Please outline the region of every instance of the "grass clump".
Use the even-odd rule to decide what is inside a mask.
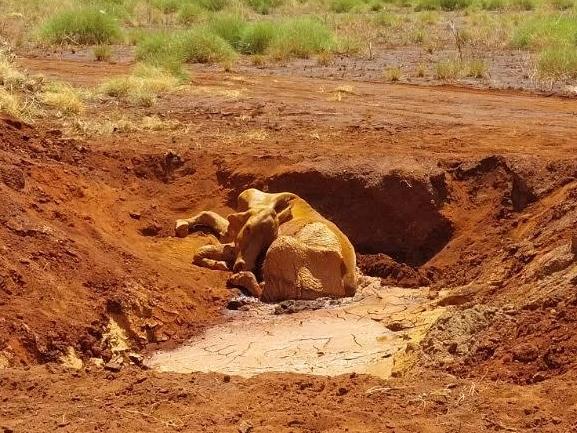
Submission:
[[[84,9],[69,10],[59,13],[48,19],[42,27],[40,33],[41,38],[50,43],[101,44],[111,43],[120,39],[121,35],[121,31],[117,20],[111,15],[102,10],[95,8],[82,8]]]
[[[390,82],[398,82],[401,78],[401,71],[400,67],[396,66],[395,67],[391,67],[386,69],[384,75],[385,79]]]
[[[103,45],[99,45],[95,47],[92,49],[95,60],[101,62],[105,61],[109,61],[112,57],[112,51],[110,47],[111,46]]]
[[[215,12],[220,11],[226,8],[230,4],[230,0],[197,0],[197,3],[202,7],[207,10]]]
[[[435,65],[435,78],[442,80],[450,80],[459,78],[461,76],[463,68],[462,62],[458,59],[446,59],[442,60]]]
[[[536,67],[538,75],[542,78],[555,79],[569,78],[573,79],[577,78],[577,49],[574,47],[564,47],[546,48],[539,55]]]
[[[545,15],[547,16],[535,17],[526,21],[515,30],[511,38],[511,45],[515,48],[532,48],[537,49],[547,47],[572,46],[577,46],[577,17],[571,16]]]
[[[262,15],[267,15],[271,13],[273,9],[274,9],[281,5],[284,2],[281,0],[246,0],[247,5],[256,12]]]
[[[277,27],[277,34],[271,42],[270,51],[273,57],[279,60],[285,59],[293,57],[300,58],[308,58],[312,55],[332,51],[334,47],[335,41],[333,34],[321,21],[312,18],[305,17],[286,20]]]
[[[558,10],[562,11],[567,10],[574,8],[575,4],[574,0],[550,0],[550,4],[552,8]]]
[[[358,9],[365,3],[361,0],[331,0],[329,4],[329,9],[336,13],[346,13],[351,11],[354,9]]]
[[[177,12],[183,3],[183,0],[152,0],[151,2],[152,6],[159,10],[164,14],[168,14]]]
[[[212,32],[205,28],[199,28],[190,30],[176,36],[176,45],[177,53],[184,62],[199,63],[228,63],[233,61],[236,57],[236,53],[228,42],[220,36]]]
[[[235,50],[240,51],[243,35],[247,27],[247,23],[241,16],[233,14],[217,14],[210,18],[208,25],[208,31],[209,31],[219,36],[230,44]]]
[[[193,2],[187,2],[182,4],[178,11],[178,22],[182,24],[192,24],[198,22],[202,17],[205,13],[206,9],[205,9],[197,3]]]
[[[475,58],[466,62],[465,67],[465,75],[468,77],[480,79],[486,77],[488,70],[488,66],[486,62],[482,59]]]
[[[530,11],[535,9],[537,5],[537,4],[536,0],[509,0],[509,9],[523,11]]]
[[[99,88],[100,93],[107,96],[125,101],[132,105],[143,106],[148,107],[153,105],[159,95],[170,91],[178,86],[180,80],[163,69],[144,65],[139,65],[132,75],[112,79],[105,82]]]
[[[269,21],[258,21],[253,24],[245,28],[240,43],[240,51],[245,54],[264,54],[269,48],[276,34],[276,27],[274,23]]]
[[[81,113],[84,109],[84,104],[78,91],[66,84],[62,83],[51,83],[45,88],[41,94],[41,100],[45,105],[58,111],[59,115],[72,115]]]
[[[431,11],[435,10],[452,11],[461,10],[471,6],[474,0],[418,0],[414,7],[416,11]]]
[[[26,75],[14,67],[12,63],[6,54],[0,51],[0,85],[8,91],[13,91],[17,89],[21,89],[25,84],[27,80]]]
[[[479,4],[481,8],[481,9],[489,11],[500,11],[506,9],[507,5],[506,1],[504,0],[481,0]]]
[[[0,86],[0,112],[4,112],[15,118],[22,118],[20,107],[20,103],[18,97],[4,88]]]
[[[156,66],[160,66],[175,73],[179,71],[181,65],[186,62],[197,63],[225,63],[233,61],[237,55],[229,43],[220,36],[211,32],[208,28],[203,27],[174,33],[157,33],[148,35],[137,43],[136,54],[137,60]]]
[[[435,77],[440,80],[452,80],[464,77],[476,78],[478,79],[483,78],[487,75],[488,67],[486,63],[483,59],[474,58],[467,60],[461,60],[457,58],[450,58],[438,62],[435,66]]]
[[[396,26],[399,22],[398,15],[392,13],[388,11],[382,11],[375,15],[374,20],[375,24],[382,27],[392,27]]]

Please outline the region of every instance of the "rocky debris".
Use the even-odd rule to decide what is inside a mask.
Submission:
[[[16,191],[20,191],[24,189],[26,184],[25,176],[22,170],[15,167],[0,167],[0,180],[7,186],[12,189]]]
[[[477,341],[474,336],[491,325],[501,313],[496,309],[491,307],[480,305],[458,311],[450,310],[443,314],[431,328],[421,343],[421,348],[435,364],[439,362],[444,363],[453,360],[453,356],[465,357],[473,352],[477,349]]]
[[[340,304],[338,300],[327,298],[319,298],[312,300],[288,300],[280,302],[276,305],[274,310],[274,314],[278,315],[285,314],[292,314],[304,311],[312,311]]]
[[[415,327],[415,324],[406,320],[402,320],[404,321],[393,321],[385,324],[384,326],[388,329],[393,332],[400,332],[405,330],[410,329]]]
[[[513,348],[512,352],[513,354],[513,360],[521,362],[526,363],[535,361],[539,355],[539,349],[533,344],[529,343],[525,343]]]
[[[577,256],[572,250],[572,245],[567,244],[556,248],[538,259],[534,263],[535,272],[534,272],[536,279],[541,279],[566,269],[574,263],[575,263]]]
[[[259,303],[258,299],[251,296],[240,295],[240,296],[235,297],[228,301],[226,308],[234,311],[238,310],[245,311],[255,304]]]
[[[144,236],[153,237],[151,236],[156,236],[161,232],[162,228],[162,226],[156,222],[152,221],[145,225],[140,229],[140,233]]]
[[[120,357],[115,357],[104,365],[105,370],[111,371],[113,372],[117,372],[121,370],[123,366],[123,359]]]
[[[387,285],[411,288],[418,287],[427,286],[432,282],[417,269],[404,263],[399,263],[386,254],[357,254],[357,264],[362,273],[367,275],[381,278],[382,284]]]
[[[250,422],[245,420],[241,420],[238,426],[238,432],[241,433],[250,433],[253,429],[253,424]]]

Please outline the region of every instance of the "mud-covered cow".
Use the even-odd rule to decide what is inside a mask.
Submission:
[[[233,285],[244,287],[253,295],[265,301],[276,301],[288,299],[314,299],[320,297],[342,297],[351,296],[356,292],[355,253],[352,244],[336,225],[324,218],[303,199],[292,193],[269,194],[256,189],[248,189],[239,194],[237,212],[225,218],[211,211],[205,211],[189,219],[178,220],[176,224],[176,235],[182,237],[201,227],[208,227],[219,237],[220,243],[199,248],[195,253],[193,262],[198,265],[221,270],[230,270],[234,272],[229,281]]]

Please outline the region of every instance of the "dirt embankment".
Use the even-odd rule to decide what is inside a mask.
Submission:
[[[249,186],[298,192],[345,230],[357,247],[361,269],[390,283],[408,286],[431,284],[432,294],[449,287],[441,302],[479,323],[453,336],[440,329],[429,346],[423,349],[433,365],[462,375],[491,376],[521,382],[536,381],[571,369],[575,360],[574,312],[575,264],[568,246],[576,223],[576,164],[573,154],[576,104],[571,100],[454,89],[431,89],[278,77],[240,76],[195,70],[193,97],[183,91],[162,99],[144,114],[166,115],[179,120],[187,127],[180,132],[117,134],[110,138],[81,141],[65,139],[57,128],[31,127],[4,118],[0,123],[0,346],[2,362],[12,365],[56,360],[71,345],[83,357],[109,357],[103,335],[110,315],[125,324],[136,347],[178,343],[207,325],[226,319],[220,312],[230,294],[225,287],[226,274],[190,266],[193,249],[208,239],[199,235],[183,241],[171,239],[173,219],[205,209],[229,212],[238,191]],[[49,62],[51,73],[61,78],[66,70],[91,69],[86,79],[91,85],[107,77],[109,66]],[[461,344],[460,337],[475,334],[476,345]],[[478,303],[489,309],[478,314],[471,309]],[[439,323],[446,330],[454,325]]]
[[[471,316],[475,327],[459,326],[456,336],[441,330],[455,326],[441,322],[424,349],[434,365],[462,375],[495,373],[499,377],[525,383],[567,371],[574,365],[575,341],[574,261],[567,249],[577,216],[577,165],[574,160],[546,160],[529,157],[500,156],[422,161],[380,155],[377,163],[350,156],[344,163],[325,156],[311,161],[289,155],[264,158],[193,149],[168,152],[160,146],[140,147],[138,141],[115,146],[64,139],[59,131],[29,127],[5,118],[0,125],[2,137],[1,160],[1,215],[2,267],[0,277],[1,336],[3,359],[11,365],[56,360],[71,345],[83,357],[111,357],[103,336],[110,316],[124,324],[135,347],[158,343],[176,344],[205,326],[225,319],[219,312],[227,300],[226,274],[190,266],[192,251],[206,239],[197,236],[183,241],[171,239],[174,218],[208,208],[227,213],[239,191],[252,185],[271,191],[289,190],[300,194],[344,229],[357,247],[361,269],[390,283],[410,286],[430,284],[437,289],[455,287],[445,302],[465,311],[476,303],[486,305],[492,313]],[[474,336],[477,344],[461,347],[460,339]]]
[[[165,191],[171,170],[180,170],[184,176],[204,176],[188,163],[173,165],[172,156],[117,154],[94,151],[84,143],[62,138],[60,131],[30,127],[3,117],[0,121],[0,306],[0,348],[4,362],[12,364],[54,361],[71,345],[84,357],[110,357],[102,337],[110,314],[129,323],[133,342],[137,347],[149,342],[180,341],[206,324],[218,320],[217,312],[226,301],[225,276],[199,269],[191,270],[188,260],[176,258],[162,250],[171,249],[150,237],[170,233],[173,217],[165,203],[179,201]]]

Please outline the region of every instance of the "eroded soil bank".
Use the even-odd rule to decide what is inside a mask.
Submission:
[[[180,131],[149,133],[122,133],[94,139],[68,138],[55,124],[29,126],[4,117],[0,122],[0,399],[0,426],[7,431],[134,431],[237,431],[250,423],[254,431],[484,431],[498,430],[571,431],[577,418],[574,379],[577,344],[577,268],[572,240],[577,220],[577,162],[572,151],[577,109],[575,101],[507,94],[360,84],[357,92],[336,100],[327,91],[333,81],[197,76],[207,92],[194,99],[176,94],[164,99],[151,114],[166,113],[187,125]],[[135,364],[139,354],[172,349],[191,339],[209,338],[215,329],[233,330],[239,315],[226,313],[230,298],[240,295],[224,286],[228,274],[195,267],[190,262],[195,248],[211,239],[208,235],[191,236],[184,240],[171,237],[174,219],[207,209],[228,213],[238,192],[249,186],[297,192],[343,228],[358,248],[360,268],[379,282],[383,316],[373,321],[374,310],[363,307],[370,323],[387,328],[382,333],[403,344],[402,369],[387,381],[356,374],[327,377],[268,374],[247,379],[211,374],[163,374],[112,363],[115,345],[109,331],[110,317],[123,329]],[[387,295],[423,297],[418,314],[443,313],[416,342],[402,337],[418,325],[404,319],[394,326]],[[308,319],[364,305],[359,303],[291,314]],[[58,365],[72,349],[85,368],[71,373]],[[298,344],[298,349],[318,356],[317,347]]]

